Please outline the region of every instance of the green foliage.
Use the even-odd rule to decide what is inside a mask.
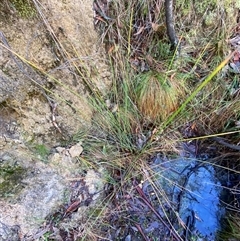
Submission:
[[[105,103],[100,100],[93,99],[93,107],[98,113],[95,124],[99,128],[109,137],[110,142],[113,142],[117,149],[125,150],[132,152],[136,151],[136,147],[133,140],[132,129],[134,120],[133,120],[134,116],[137,119],[137,115],[133,116],[133,112],[135,108],[131,103],[130,96],[125,91],[126,98],[122,99],[120,106],[116,107],[117,108],[116,112],[112,112],[112,110],[107,107]]]
[[[47,157],[50,153],[50,150],[43,144],[36,144],[34,147],[35,152],[43,161],[47,159]]]

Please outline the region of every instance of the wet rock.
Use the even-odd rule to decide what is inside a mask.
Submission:
[[[215,176],[215,172],[213,167],[209,165],[205,165],[198,168],[189,176],[185,189],[186,190],[183,194],[179,211],[180,216],[187,225],[191,218],[193,222],[188,224],[191,226],[190,235],[197,240],[201,240],[203,238],[210,241],[216,239],[216,235],[219,230],[221,226],[220,224],[221,218],[224,214],[224,209],[221,205],[220,201],[220,197],[222,190],[221,183],[217,180]]]

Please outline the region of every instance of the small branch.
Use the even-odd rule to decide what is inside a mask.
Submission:
[[[231,144],[227,142],[222,138],[218,137],[213,137],[213,141],[214,140],[220,144],[234,150],[240,151],[240,146],[232,144]]]
[[[135,187],[138,193],[143,201],[157,217],[163,224],[172,234],[176,240],[181,240],[181,238],[180,238],[178,233],[174,230],[172,231],[169,227],[168,225],[159,214],[154,208],[148,200],[146,196],[142,190],[138,185],[135,185]]]
[[[149,240],[146,236],[142,230],[141,226],[137,224],[135,224],[136,227],[143,237],[145,241],[149,241]]]
[[[173,0],[165,0],[165,11],[166,19],[167,33],[171,43],[172,47],[176,48],[178,44],[178,40],[176,36],[174,25],[173,18]]]

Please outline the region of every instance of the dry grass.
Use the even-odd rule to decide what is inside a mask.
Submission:
[[[175,111],[179,106],[179,104],[184,97],[184,92],[183,83],[179,80],[174,77],[174,75],[168,77],[167,74],[150,72],[151,73],[141,74],[137,77],[136,92],[137,98],[136,102],[140,111],[144,116],[145,118],[154,123],[158,121],[158,123],[165,121],[168,116]]]
[[[137,126],[142,135],[146,130],[145,123],[152,123],[157,129],[173,113],[178,109],[181,103],[196,90],[198,85],[202,83],[205,78],[219,63],[223,59],[228,47],[225,43],[225,39],[230,33],[233,23],[227,30],[224,21],[230,22],[221,10],[223,6],[217,6],[216,11],[219,15],[218,21],[222,27],[223,32],[219,31],[219,24],[217,30],[210,24],[204,27],[201,21],[206,22],[210,17],[199,20],[200,13],[195,14],[192,22],[192,16],[195,9],[191,4],[189,12],[184,15],[184,5],[179,12],[177,24],[183,36],[183,53],[179,61],[175,61],[170,52],[156,47],[156,36],[153,30],[147,32],[147,28],[139,32],[149,15],[148,8],[154,4],[152,0],[148,4],[131,2],[123,3],[116,10],[120,17],[118,26],[110,25],[105,40],[109,43],[113,43],[117,32],[118,37],[117,45],[121,47],[120,57],[111,55],[117,67],[115,76],[118,77],[118,86],[126,82],[129,89],[128,96],[135,105],[131,106],[126,103],[126,95],[120,95],[125,92],[116,88],[120,112],[117,113],[130,123],[134,122],[135,111],[131,113],[131,107],[137,108],[138,112],[137,120],[132,126]],[[140,151],[137,155],[130,155],[124,172],[129,174],[122,180],[122,184],[127,182],[137,173],[153,182],[152,175],[145,177],[147,167],[146,158],[159,152],[164,154],[171,153],[177,154],[181,135],[178,130],[184,130],[190,122],[190,129],[195,128],[196,134],[183,137],[192,137],[197,141],[203,136],[211,134],[213,135],[232,130],[237,131],[237,127],[228,123],[236,123],[239,119],[240,108],[238,98],[228,96],[229,89],[219,79],[218,74],[195,95],[163,131],[155,138],[149,138],[147,147]],[[128,79],[121,75],[127,69],[128,61],[136,63],[134,70],[128,72]],[[140,72],[138,63],[144,63],[141,59],[146,60],[150,67],[150,71]],[[160,204],[162,198],[168,199],[165,194],[158,187],[155,192]],[[216,162],[216,166],[225,171],[229,170],[226,164]],[[169,71],[173,66],[178,73],[182,73],[180,79]],[[149,53],[154,60],[155,66],[151,65],[146,59]],[[157,18],[155,14],[152,19],[154,23],[161,23],[162,15]],[[160,36],[163,45],[167,43],[166,36],[161,32]],[[135,128],[130,127],[128,131],[132,137]],[[203,146],[209,145],[209,140],[201,142]],[[191,91],[186,91],[186,82],[187,82]],[[190,31],[187,27],[186,20],[189,20]],[[216,142],[215,148],[223,149]],[[145,7],[145,15],[140,12]],[[138,19],[142,24],[138,29]],[[234,173],[234,165],[229,169]],[[159,56],[165,61],[162,65]],[[124,132],[118,132],[122,137]],[[120,126],[127,122],[122,121]],[[136,11],[130,11],[133,7]],[[114,15],[114,11],[108,11]],[[122,56],[126,56],[125,62]],[[134,137],[129,141],[135,141]],[[161,7],[160,1],[157,6]],[[170,65],[172,59],[174,64]],[[142,53],[137,56],[137,52]],[[133,161],[138,158],[138,162]]]

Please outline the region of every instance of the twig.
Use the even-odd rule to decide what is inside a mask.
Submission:
[[[217,137],[213,137],[213,141],[214,140],[220,144],[225,146],[231,149],[237,150],[240,151],[240,146],[232,144],[229,143],[223,140],[223,138]]]
[[[174,229],[172,233],[172,231],[167,224],[159,214],[153,207],[142,190],[137,184],[135,187],[140,196],[143,201],[151,210],[164,225],[173,235],[176,240],[181,240],[181,239],[178,234],[177,234],[175,230]]]
[[[57,103],[51,98],[43,91],[43,94],[46,98],[48,100],[51,111],[51,120],[53,125],[59,132],[59,133],[63,135],[63,134],[59,126],[56,121],[55,112],[57,107]]]
[[[142,230],[141,226],[139,224],[135,224],[136,227],[141,234],[145,240],[146,241],[150,241],[146,236]]]

